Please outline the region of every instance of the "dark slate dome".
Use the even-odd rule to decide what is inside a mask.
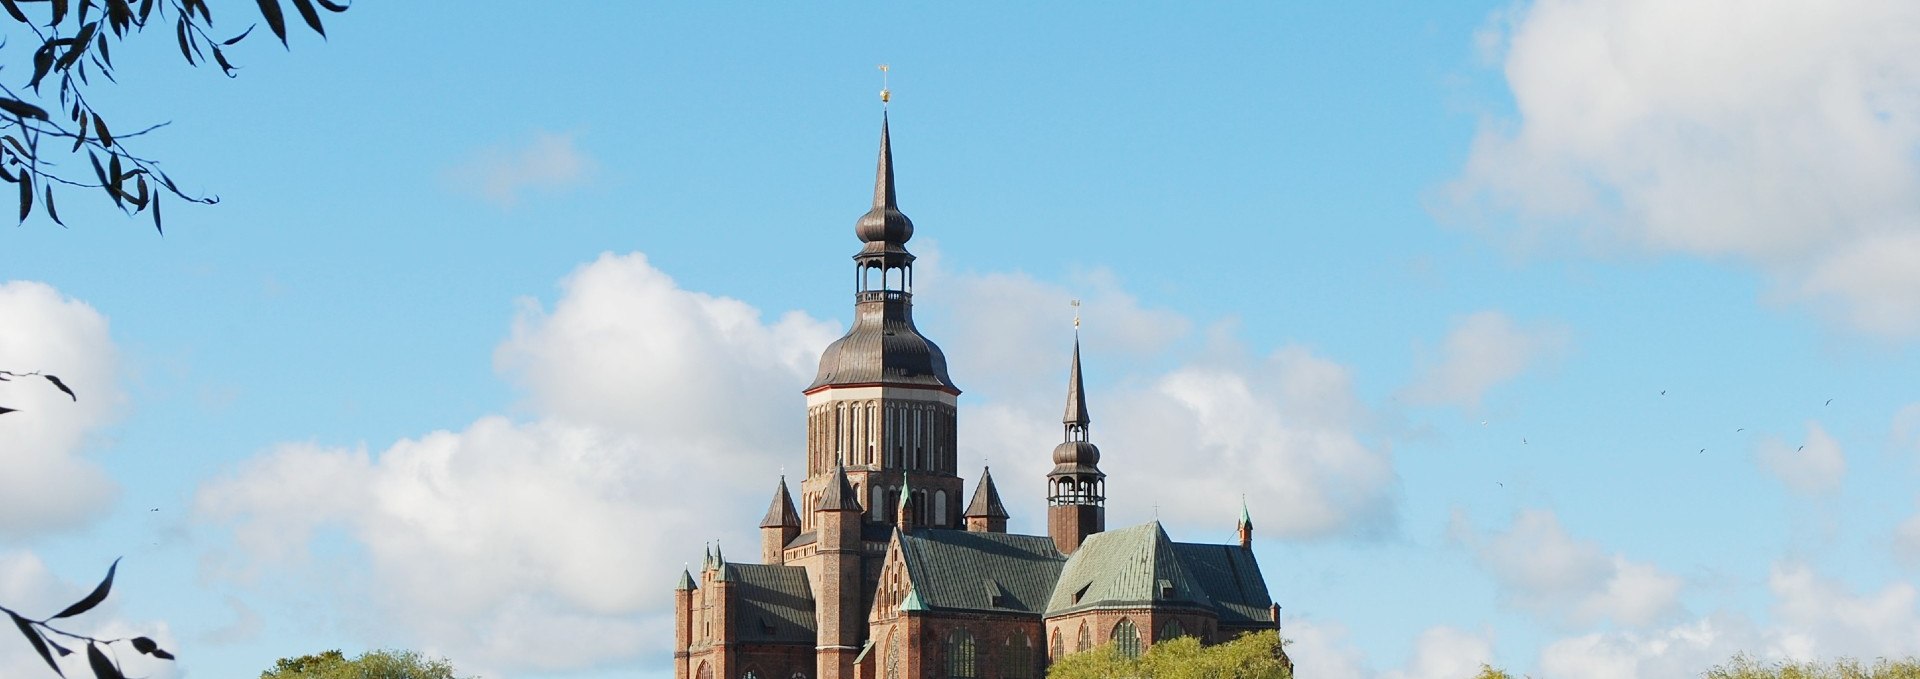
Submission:
[[[958,389],[949,378],[944,354],[936,344],[922,335],[914,326],[905,299],[861,303],[855,324],[846,335],[830,344],[822,354],[815,380],[807,387],[807,391],[828,385],[884,384],[939,387],[958,393]]]
[[[1100,459],[1100,452],[1096,445],[1088,441],[1078,440],[1069,440],[1057,445],[1052,454],[1052,459],[1056,465],[1055,472],[1094,471]]]

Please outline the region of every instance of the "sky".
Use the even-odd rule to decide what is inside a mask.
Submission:
[[[180,660],[133,667],[154,677],[251,677],[280,658],[331,649],[415,648],[487,677],[670,677],[671,587],[715,539],[733,560],[753,560],[757,522],[779,475],[802,464],[803,388],[824,349],[850,322],[852,224],[868,207],[881,113],[877,64],[887,63],[900,206],[916,223],[918,325],[945,349],[961,398],[960,461],[970,480],[990,464],[1017,532],[1042,532],[1043,490],[1079,307],[1089,403],[1110,486],[1109,526],[1161,520],[1180,541],[1230,542],[1243,495],[1256,525],[1255,548],[1302,676],[1348,679],[1465,678],[1484,662],[1547,678],[1691,676],[1740,652],[1767,660],[1915,655],[1920,646],[1920,241],[1920,6],[1900,1],[1540,0],[1534,2],[1113,4],[611,5],[450,12],[424,3],[360,3],[284,49],[255,38],[234,49],[238,78],[185,66],[167,35],[146,34],[114,48],[121,81],[92,95],[116,120],[169,123],[136,146],[217,206],[168,205],[166,235],[77,193],[60,197],[65,229],[38,217],[0,233],[0,369],[59,374],[79,400],[30,381],[0,383],[0,522],[0,604],[44,616],[85,593],[118,556],[114,595],[75,628],[155,637]],[[0,643],[0,676],[33,676],[38,659],[18,640]],[[237,33],[253,18],[251,3],[227,3],[215,25]]]

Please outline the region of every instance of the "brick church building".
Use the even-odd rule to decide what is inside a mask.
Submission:
[[[873,207],[857,221],[855,320],[849,332],[826,348],[806,397],[805,476],[795,493],[782,476],[761,525],[761,563],[735,563],[717,550],[708,552],[698,575],[684,571],[675,589],[676,679],[1037,679],[1060,656],[1108,644],[1135,655],[1161,640],[1191,635],[1212,644],[1245,632],[1277,628],[1278,615],[1251,547],[1251,522],[1243,510],[1236,545],[1173,542],[1157,521],[1108,531],[1100,451],[1089,438],[1089,415],[1076,338],[1071,361],[1061,444],[1054,448],[1046,485],[1047,536],[1008,534],[1009,511],[986,469],[968,494],[957,463],[956,401],[961,392],[949,377],[943,352],[915,328],[911,313],[914,256],[905,249],[914,225],[897,207],[888,129],[884,118]]]

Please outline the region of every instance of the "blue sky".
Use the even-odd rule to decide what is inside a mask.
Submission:
[[[838,8],[730,5],[450,13],[369,3],[330,19],[328,41],[297,33],[290,52],[249,40],[237,80],[185,68],[159,34],[118,49],[122,84],[95,95],[125,120],[172,121],[138,147],[219,206],[169,205],[166,237],[74,194],[61,199],[67,230],[36,219],[0,239],[0,368],[60,373],[83,395],[76,405],[10,382],[0,448],[15,470],[0,496],[0,601],[38,610],[61,606],[124,554],[113,605],[96,624],[162,635],[182,658],[160,676],[247,676],[284,657],[334,648],[418,647],[490,677],[662,676],[668,668],[667,602],[677,568],[715,538],[742,560],[775,477],[800,457],[801,387],[848,317],[851,227],[869,200],[879,120],[877,63],[889,63],[901,208],[918,224],[920,327],[947,350],[962,396],[962,468],[993,464],[1016,529],[1034,532],[1071,341],[1069,299],[1083,298],[1089,399],[1112,484],[1112,525],[1160,518],[1180,540],[1227,541],[1243,493],[1259,526],[1257,548],[1303,671],[1322,677],[1458,677],[1487,661],[1540,677],[1681,677],[1742,651],[1767,658],[1920,653],[1920,514],[1916,514],[1920,355],[1920,67],[1916,10],[1895,2],[1780,4],[1560,0],[1527,3],[1034,7],[991,4]],[[31,667],[24,644],[0,644],[0,669]],[[237,32],[253,8],[237,4],[216,18]]]

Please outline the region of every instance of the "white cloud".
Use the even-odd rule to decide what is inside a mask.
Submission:
[[[1475,675],[1481,665],[1491,663],[1493,655],[1490,639],[1443,625],[1424,630],[1415,641],[1415,649],[1405,668],[1384,672],[1380,679],[1466,679]]]
[[[1520,240],[1537,240],[1570,231],[1591,245],[1683,253],[1747,263],[1770,273],[1782,291],[1864,332],[1898,338],[1920,334],[1920,145],[1920,54],[1910,48],[1920,38],[1920,6],[1897,0],[1757,4],[1726,0],[1541,0],[1515,12],[1496,31],[1505,38],[1503,71],[1516,105],[1517,119],[1490,119],[1475,140],[1467,166],[1448,192],[1456,206],[1517,217]]]
[[[54,532],[80,526],[104,514],[117,494],[117,486],[99,466],[81,456],[100,427],[112,420],[123,400],[116,376],[117,359],[106,319],[86,303],[66,297],[42,282],[12,281],[0,285],[0,344],[1,370],[56,375],[79,395],[74,401],[40,377],[23,377],[0,383],[0,405],[19,411],[0,415],[0,451],[4,451],[6,474],[0,474],[0,537],[17,537]]]
[[[574,135],[536,131],[531,139],[521,146],[498,145],[484,149],[461,161],[448,171],[447,178],[458,190],[474,194],[502,208],[516,206],[524,193],[531,191],[551,192],[579,185],[592,175],[597,166],[593,159],[576,146]]]
[[[54,574],[35,553],[27,551],[0,552],[0,602],[30,618],[48,616],[83,598],[94,586],[105,569],[74,579]],[[86,613],[56,622],[55,626],[64,631],[104,639],[150,637],[163,649],[178,653],[181,649],[167,624],[160,621],[129,621],[118,614],[120,593],[115,592],[103,603]],[[0,677],[46,677],[50,671],[44,661],[9,622],[5,624],[5,643],[0,643]],[[174,663],[138,654],[128,643],[109,644],[110,655],[118,659],[129,675],[166,679],[184,674]],[[54,641],[74,651],[73,655],[57,659],[68,677],[92,676],[86,664],[84,644],[56,635]]]
[[[1903,406],[1896,414],[1892,423],[1893,450],[1914,454],[1920,457],[1920,402]]]
[[[1522,510],[1507,529],[1482,536],[1466,525],[1464,515],[1456,514],[1450,533],[1470,547],[1481,567],[1493,575],[1504,600],[1515,607],[1564,624],[1585,625],[1608,619],[1624,625],[1646,626],[1678,615],[1681,580],[1649,564],[1631,561],[1618,554],[1608,555],[1597,543],[1574,538],[1566,532],[1553,512],[1541,509]]]
[[[1492,662],[1491,641],[1488,637],[1445,626],[1435,626],[1422,631],[1414,641],[1413,652],[1403,667],[1377,671],[1370,666],[1364,654],[1351,644],[1346,627],[1337,622],[1287,618],[1281,634],[1292,642],[1286,649],[1294,663],[1297,676],[1321,679],[1466,679],[1478,671],[1481,664]]]
[[[798,464],[800,393],[833,328],[796,313],[767,325],[748,304],[681,290],[640,255],[606,255],[570,275],[550,313],[529,302],[495,356],[501,370],[526,386],[538,418],[526,423],[490,415],[459,431],[439,431],[397,442],[373,455],[362,449],[289,443],[201,487],[199,514],[232,527],[241,562],[229,575],[281,571],[318,559],[364,559],[370,575],[361,582],[317,575],[312,587],[370,589],[342,593],[341,600],[380,602],[359,613],[384,622],[379,633],[412,635],[386,641],[449,656],[462,668],[505,672],[562,670],[607,665],[665,649],[672,634],[668,592],[682,561],[696,557],[698,545],[721,536],[736,560],[758,560],[755,524],[782,463]],[[365,554],[318,554],[335,533],[347,536]]]
[[[1777,438],[1769,438],[1761,442],[1756,454],[1761,465],[1797,493],[1813,496],[1831,494],[1839,489],[1845,476],[1846,462],[1844,454],[1838,443],[1816,422],[1809,422],[1807,438],[1803,444],[1794,445]]]
[[[1916,609],[1916,587],[1898,581],[1872,593],[1856,594],[1841,584],[1821,577],[1804,564],[1785,562],[1774,564],[1768,578],[1768,592],[1772,598],[1770,618],[1763,626],[1740,614],[1718,613],[1658,630],[1621,630],[1584,634],[1553,641],[1542,650],[1538,667],[1548,679],[1655,679],[1697,675],[1709,667],[1726,663],[1738,652],[1765,661],[1826,661],[1839,657],[1861,658],[1904,657],[1920,653],[1920,610]]]
[[[1569,346],[1570,331],[1563,326],[1545,323],[1522,327],[1500,312],[1488,310],[1458,319],[1446,339],[1439,362],[1424,365],[1420,373],[1405,390],[1406,397],[1415,403],[1449,404],[1470,409],[1478,407],[1487,391],[1519,376],[1531,367],[1559,357]]]

